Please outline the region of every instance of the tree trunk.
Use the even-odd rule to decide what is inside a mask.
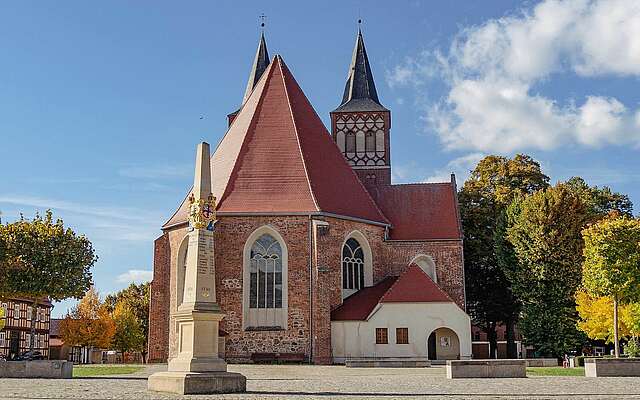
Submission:
[[[616,358],[619,358],[619,346],[618,323],[618,303],[617,296],[614,295],[613,298],[614,312],[613,312],[614,334],[614,354]]]
[[[497,340],[496,327],[495,323],[491,322],[493,323],[488,324],[487,334],[489,343],[489,359],[493,359],[497,358]]]
[[[32,358],[33,356],[34,347],[35,331],[36,331],[35,324],[36,317],[37,313],[38,300],[36,297],[33,301],[32,308],[30,326],[30,336],[29,351],[31,355]]]
[[[505,321],[506,327],[507,353],[507,359],[514,359],[518,358],[517,347],[515,341],[515,318],[509,318]]]

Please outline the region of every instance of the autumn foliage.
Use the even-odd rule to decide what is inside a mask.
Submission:
[[[62,338],[65,343],[71,346],[106,348],[110,348],[116,329],[115,324],[111,316],[106,308],[100,300],[98,292],[92,287],[87,293],[65,318],[61,323],[60,329]]]

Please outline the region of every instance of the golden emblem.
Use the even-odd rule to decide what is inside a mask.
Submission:
[[[212,221],[214,221],[216,217],[215,206],[216,208],[216,198],[210,193],[207,199],[196,199],[192,192],[189,198],[190,207],[189,218],[190,225],[195,229],[204,229],[208,227]]]

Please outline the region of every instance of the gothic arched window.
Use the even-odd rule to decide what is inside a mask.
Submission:
[[[342,250],[342,272],[343,289],[353,290],[357,291],[364,287],[364,272],[365,258],[363,250],[359,242],[353,238],[349,238],[345,243]]]
[[[250,283],[249,288],[249,308],[254,309],[259,309],[282,308],[282,249],[279,243],[272,235],[264,233],[253,244],[251,248],[249,277]]]
[[[287,280],[288,260],[287,247],[281,235],[271,226],[265,225],[255,230],[249,237],[244,245],[243,282],[243,329],[287,329]]]

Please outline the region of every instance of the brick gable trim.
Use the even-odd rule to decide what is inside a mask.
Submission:
[[[288,212],[284,213],[274,212],[258,212],[254,213],[250,212],[217,212],[216,215],[220,216],[233,217],[252,216],[250,217],[269,216],[312,216],[330,217],[349,221],[360,222],[378,226],[391,227],[390,224],[377,221],[373,221],[349,216],[323,212],[314,212],[310,213],[306,212]],[[176,228],[184,227],[188,225],[186,221],[162,227],[162,231],[167,231]],[[445,241],[449,239],[441,239]],[[415,241],[414,239],[409,241]]]

